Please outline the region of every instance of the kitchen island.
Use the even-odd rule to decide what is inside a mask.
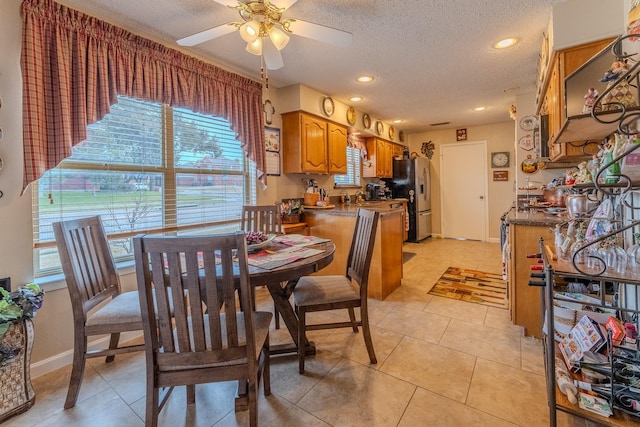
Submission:
[[[337,204],[331,209],[323,209],[305,208],[304,216],[311,235],[330,239],[336,246],[333,262],[322,270],[321,275],[344,275],[346,271],[347,259],[355,226],[357,208],[371,209],[381,213],[376,235],[374,248],[369,275],[368,290],[369,297],[380,300],[384,299],[401,285],[402,274],[402,250],[405,228],[405,210],[401,207],[394,207],[403,202],[388,200],[384,201],[344,204]]]
[[[529,280],[543,282],[543,279],[531,279],[532,265],[539,265],[536,258],[527,258],[528,255],[538,254],[539,248],[539,239],[542,238],[553,246],[555,225],[569,220],[566,216],[551,215],[542,210],[533,209],[519,210],[513,208],[508,214],[505,220],[509,227],[507,272],[509,291],[509,307],[512,324],[523,326],[525,336],[542,337],[543,314],[542,310],[543,287],[529,285]]]

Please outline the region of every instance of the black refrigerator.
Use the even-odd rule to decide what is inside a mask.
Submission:
[[[393,160],[393,178],[385,180],[392,193],[394,198],[403,198],[407,199],[408,216],[409,222],[408,241],[413,242],[417,242],[431,236],[432,232],[431,217],[430,159],[426,158],[417,158],[413,159]]]

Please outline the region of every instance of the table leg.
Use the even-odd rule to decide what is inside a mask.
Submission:
[[[298,340],[297,336],[298,320],[294,310],[289,300],[294,288],[297,283],[297,280],[288,281],[284,288],[279,282],[271,283],[266,285],[283,320],[293,340],[293,345],[272,345],[270,348],[270,354],[297,353]],[[306,354],[315,354],[315,347],[313,343],[305,339],[305,348]]]

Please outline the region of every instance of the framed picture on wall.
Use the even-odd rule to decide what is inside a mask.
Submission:
[[[273,152],[280,152],[280,129],[271,127],[265,127],[265,147],[266,151]]]
[[[459,141],[463,141],[467,140],[467,129],[465,128],[461,129],[456,129],[456,140]]]

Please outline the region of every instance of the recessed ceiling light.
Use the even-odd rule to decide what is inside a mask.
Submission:
[[[473,108],[473,111],[483,111],[487,108],[484,106],[481,106]]]
[[[400,119],[395,119],[397,120],[393,120],[393,123],[397,123],[395,124],[401,123],[404,121]]]
[[[350,101],[354,102],[358,102],[362,101],[363,98],[359,96],[355,96],[350,98],[349,97]]]
[[[373,81],[374,79],[372,76],[365,75],[357,77],[357,81],[363,83],[367,83]]]
[[[502,49],[510,47],[514,45],[518,42],[518,38],[506,38],[494,44],[494,48],[498,49]]]

